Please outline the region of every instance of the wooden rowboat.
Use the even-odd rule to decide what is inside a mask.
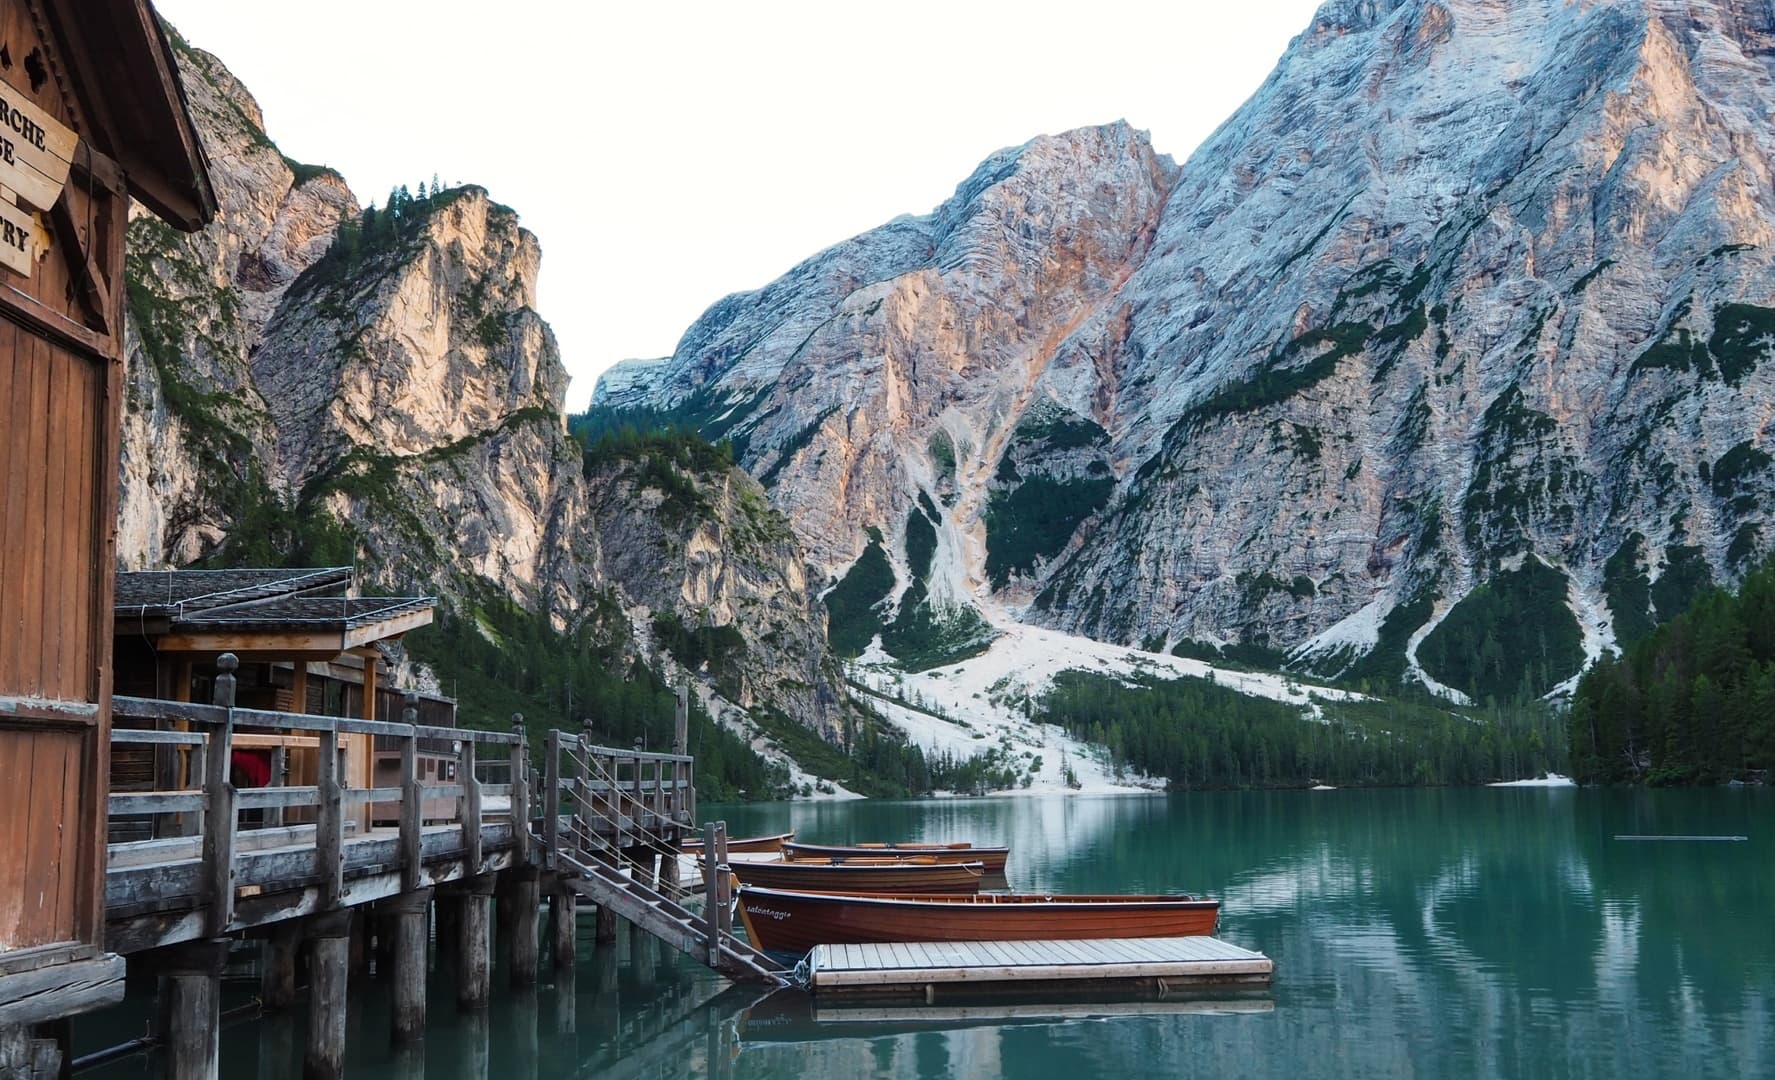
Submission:
[[[727,850],[731,853],[776,853],[781,851],[785,843],[793,839],[794,835],[793,831],[782,834],[747,838],[729,839],[727,843]],[[680,840],[680,850],[687,853],[703,851],[704,841],[700,838],[687,838]]]
[[[940,862],[982,862],[987,876],[1004,877],[1009,851],[1009,847],[995,846],[976,847],[970,844],[869,843],[845,846],[808,844],[786,841],[782,846],[784,858],[791,861],[842,862],[855,858],[877,859],[899,857],[933,858]]]
[[[972,894],[979,892],[983,871],[980,863],[904,863],[840,864],[801,862],[736,861],[729,864],[729,870],[740,885],[807,892],[885,894]]]
[[[804,953],[819,944],[842,944],[1165,937],[1211,935],[1217,923],[1219,902],[1182,895],[1160,896],[1073,895],[865,896],[801,892],[744,886],[737,892],[741,919],[754,946],[771,952]]]

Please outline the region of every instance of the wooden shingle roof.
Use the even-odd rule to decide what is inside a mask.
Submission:
[[[236,651],[332,654],[399,637],[406,632],[431,623],[435,597],[366,597],[349,595],[354,573],[349,567],[299,569],[174,570],[118,573],[114,609],[116,634],[153,637],[157,649],[177,651]]]
[[[208,609],[254,600],[331,590],[343,592],[350,584],[354,573],[350,567],[301,569],[176,570],[125,572],[117,573],[114,607],[119,616],[184,616]]]

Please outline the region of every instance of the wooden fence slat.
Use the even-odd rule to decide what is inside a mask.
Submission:
[[[557,856],[559,841],[560,790],[561,781],[559,756],[561,747],[560,732],[552,728],[548,733],[546,741],[545,776],[545,788],[543,798],[544,824],[544,846],[543,857],[545,868],[552,870],[559,868]]]
[[[344,806],[343,790],[339,781],[339,742],[337,732],[327,728],[321,732],[318,765],[318,783],[320,798],[316,836],[317,866],[321,879],[323,909],[333,909],[340,905],[344,896],[343,877]]]
[[[203,829],[206,889],[209,896],[208,932],[217,936],[225,935],[232,920],[235,895],[234,884],[234,843],[238,820],[235,789],[230,776],[230,760],[232,749],[232,716],[236,693],[237,658],[230,652],[218,657],[213,704],[228,711],[228,719],[217,729],[209,732],[205,758],[205,789],[208,800]]]
[[[467,871],[471,875],[480,873],[482,858],[481,842],[482,806],[481,786],[475,773],[477,756],[475,742],[465,740],[462,745],[459,769],[463,793],[459,803],[459,811]]]
[[[513,745],[510,767],[510,813],[517,856],[521,866],[529,863],[531,842],[530,826],[528,741],[522,713],[514,713],[512,717],[512,731],[517,740]]]
[[[401,803],[399,824],[400,836],[402,885],[405,891],[414,891],[420,887],[421,871],[421,837],[423,806],[423,796],[418,773],[418,735],[409,732],[401,740]],[[409,691],[404,698],[403,721],[414,731],[418,714],[418,694]]]
[[[108,796],[108,807],[110,816],[127,816],[157,814],[180,814],[201,812],[208,806],[208,798],[205,792],[187,789],[169,792],[119,793]]]

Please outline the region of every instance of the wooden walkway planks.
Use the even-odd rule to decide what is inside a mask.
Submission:
[[[891,943],[875,945],[821,945],[810,954],[810,988],[817,994],[921,994],[932,1001],[937,986],[978,992],[1039,983],[1073,993],[1094,988],[1125,990],[1148,986],[1162,993],[1198,985],[1269,985],[1274,963],[1265,955],[1210,937],[934,943]]]

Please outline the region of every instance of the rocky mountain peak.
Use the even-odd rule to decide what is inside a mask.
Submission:
[[[1767,403],[1775,394],[1775,195],[1768,7],[1752,3],[1630,0],[1339,0],[1326,4],[1254,95],[1177,170],[1122,124],[1082,130],[993,155],[929,218],[901,219],[814,256],[765,289],[724,299],[687,332],[673,357],[614,371],[604,401],[674,407],[716,437],[731,437],[823,568],[845,577],[877,533],[894,582],[870,608],[889,626],[922,581],[931,597],[1123,643],[1210,651],[1233,645],[1330,671],[1371,673],[1477,693],[1497,688],[1455,649],[1535,590],[1559,592],[1532,683],[1543,692],[1612,643],[1674,610],[1696,581],[1731,579],[1768,543]]]
[[[141,216],[130,234],[130,396],[125,418],[119,552],[124,566],[185,565],[199,560],[356,563],[366,585],[439,593],[449,614],[482,626],[476,613],[493,610],[543,648],[552,629],[572,648],[612,656],[610,677],[690,675],[707,710],[740,731],[766,712],[832,734],[845,710],[799,546],[756,484],[723,460],[675,457],[676,448],[635,448],[590,459],[561,416],[568,380],[552,330],[534,308],[542,247],[514,213],[476,185],[395,193],[385,205],[361,209],[337,172],[288,160],[269,139],[252,96],[216,58],[177,41],[177,53],[222,206],[214,224],[188,237]]]
[[[386,208],[297,279],[253,365],[254,379],[266,394],[277,429],[281,469],[301,482],[356,447],[399,456],[433,452],[499,426],[528,411],[559,415],[568,382],[552,333],[533,308],[541,246],[510,211],[473,186],[446,191],[403,207]]]

